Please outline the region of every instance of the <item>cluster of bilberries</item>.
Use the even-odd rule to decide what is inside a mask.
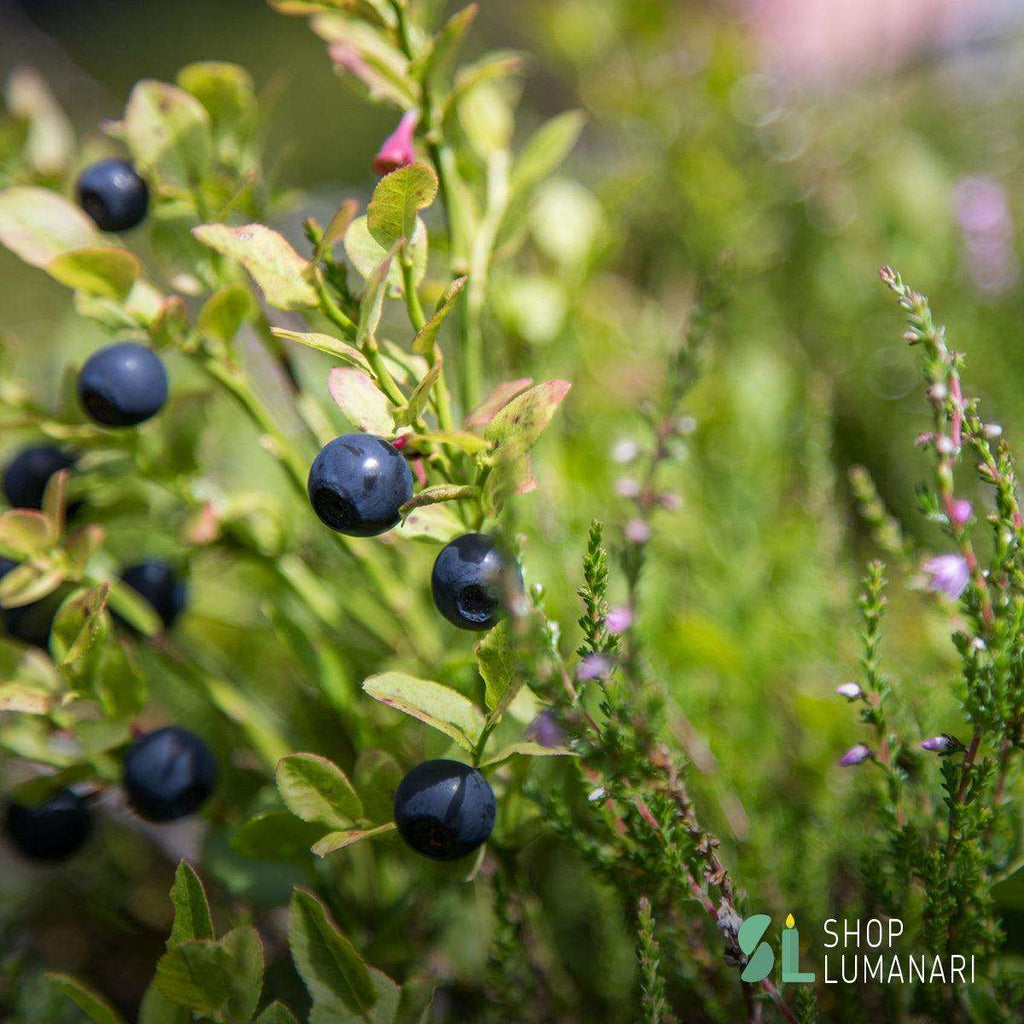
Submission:
[[[209,748],[198,736],[180,727],[166,727],[140,735],[129,745],[123,760],[122,785],[129,803],[140,818],[153,823],[165,823],[179,819],[197,811],[214,791],[217,779],[217,764]],[[70,789],[63,789],[41,803],[26,806],[13,800],[8,801],[5,825],[6,835],[16,849],[28,859],[43,862],[63,861],[81,850],[92,832],[92,818],[85,798]]]
[[[333,530],[350,536],[365,537],[379,535],[400,523],[402,507],[412,498],[413,477],[402,453],[384,438],[366,434],[349,434],[334,439],[321,450],[311,466],[307,487],[310,502],[318,517]],[[401,835],[414,850],[433,859],[448,860],[464,857],[484,843],[493,829],[496,807],[494,792],[480,771],[460,762],[441,759],[422,763],[406,775],[394,796],[394,819]],[[441,550],[434,564],[431,583],[434,602],[441,615],[458,628],[481,632],[492,628],[522,588],[521,572],[494,540],[480,533],[469,533],[452,540]]]

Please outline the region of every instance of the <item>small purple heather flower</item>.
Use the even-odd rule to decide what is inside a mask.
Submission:
[[[850,748],[842,757],[839,762],[840,767],[847,767],[859,765],[873,756],[872,750],[867,745],[860,743]]]
[[[612,449],[612,458],[614,462],[621,464],[627,464],[635,460],[639,454],[639,446],[635,441],[628,439],[623,439],[616,443]]]
[[[627,523],[624,529],[624,533],[627,540],[635,544],[641,544],[645,543],[650,539],[651,533],[650,527],[644,520],[638,519],[634,519]]]
[[[658,501],[661,507],[667,511],[672,512],[678,511],[682,508],[683,500],[678,493],[670,492],[659,496]]]
[[[630,608],[623,606],[619,606],[610,609],[605,620],[605,627],[610,633],[617,634],[621,634],[630,628],[633,620],[633,613]]]
[[[953,502],[951,518],[952,524],[959,527],[966,525],[972,517],[973,509],[971,502],[965,499],[960,499]]]
[[[640,492],[640,487],[638,482],[632,477],[621,477],[616,481],[615,488],[616,493],[621,497],[629,499],[636,498]]]
[[[921,743],[921,749],[943,755],[948,754],[960,748],[961,744],[954,738],[946,734],[942,734],[925,740]]]
[[[542,746],[549,748],[560,747],[565,739],[563,730],[550,710],[544,710],[537,715],[527,730],[527,738],[536,742]]]
[[[863,689],[855,682],[848,682],[838,686],[836,689],[837,694],[846,698],[851,701],[858,699],[863,696]]]
[[[582,659],[577,669],[577,679],[582,682],[606,677],[611,673],[612,665],[608,658],[599,654],[590,654]]]
[[[924,570],[929,576],[928,588],[934,592],[942,594],[952,601],[958,600],[969,582],[969,569],[966,561],[961,555],[946,554],[932,558],[924,564]]]

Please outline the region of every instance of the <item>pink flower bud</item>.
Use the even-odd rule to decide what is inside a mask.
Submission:
[[[873,757],[873,753],[869,747],[864,744],[857,744],[849,749],[838,762],[840,766],[845,767],[856,766]]]
[[[637,481],[630,477],[622,477],[615,483],[615,491],[619,496],[630,499],[636,498],[640,492],[640,487]]]
[[[863,696],[863,692],[860,686],[855,682],[848,682],[840,685],[836,689],[836,693],[852,701],[858,699]]]
[[[953,525],[960,527],[965,525],[971,518],[973,511],[971,502],[965,499],[960,499],[953,502],[951,512],[951,520]]]
[[[612,450],[612,458],[614,462],[621,464],[626,464],[635,460],[639,454],[639,448],[636,442],[627,438],[616,443]]]
[[[624,532],[626,539],[635,544],[642,544],[647,542],[651,536],[651,532],[650,528],[646,522],[640,519],[635,519],[627,523],[625,527]]]
[[[633,619],[633,613],[631,609],[624,606],[611,608],[605,620],[605,627],[610,633],[617,634],[623,633],[631,626]]]
[[[372,168],[376,174],[383,176],[399,168],[407,166],[415,161],[416,156],[413,138],[420,116],[418,111],[412,110],[404,115],[395,131],[385,140],[372,162]]]
[[[921,744],[922,749],[942,755],[948,754],[959,748],[961,744],[952,737],[946,734],[942,734],[925,740]]]

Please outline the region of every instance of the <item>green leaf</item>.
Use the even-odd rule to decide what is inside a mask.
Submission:
[[[264,950],[258,931],[253,926],[241,926],[230,931],[219,941],[231,960],[232,989],[224,1012],[229,1020],[249,1021],[256,1012],[262,991],[264,979]]]
[[[172,948],[161,957],[156,969],[155,982],[164,996],[196,1013],[209,1015],[221,1011],[232,991],[232,961],[227,951],[213,940],[185,940]]]
[[[502,619],[476,646],[476,654],[479,672],[485,683],[485,703],[488,709],[492,711],[497,708],[516,679],[515,655],[510,642],[508,619]]]
[[[529,741],[522,741],[510,745],[481,763],[481,768],[494,768],[516,755],[529,756],[575,756],[574,752],[564,747],[551,747]]]
[[[64,253],[102,245],[102,238],[91,220],[81,209],[62,196],[50,190],[33,186],[18,186],[0,192],[0,242],[28,264],[45,269],[53,259]]]
[[[263,1013],[256,1019],[256,1024],[298,1024],[297,1020],[288,1007],[279,1001],[275,1001],[263,1011]]]
[[[42,803],[61,790],[95,777],[95,770],[91,765],[84,763],[76,763],[63,768],[51,774],[38,776],[16,785],[10,795],[17,802],[26,806]]]
[[[48,715],[57,697],[42,686],[14,681],[0,683],[0,712],[9,711],[35,715]]]
[[[55,591],[64,582],[64,574],[61,569],[51,566],[40,566],[34,563],[25,563],[8,572],[0,581],[0,607],[7,609],[26,606],[40,600]]]
[[[62,973],[48,972],[45,977],[55,985],[78,1006],[81,1011],[95,1024],[124,1024],[123,1018],[105,998],[88,988],[71,976]]]
[[[190,64],[181,69],[176,76],[177,84],[200,101],[210,117],[214,133],[219,136],[245,134],[254,125],[257,112],[257,104],[252,77],[246,69],[237,64],[213,61],[204,61]]]
[[[203,883],[196,872],[185,860],[181,860],[175,874],[175,878],[170,894],[175,913],[172,930],[166,946],[171,948],[187,940],[213,940],[215,936],[211,913]]]
[[[325,857],[333,853],[367,839],[386,834],[394,830],[396,826],[392,821],[374,828],[341,830],[329,833],[312,846],[312,852],[319,857]]]
[[[224,286],[213,294],[205,303],[199,313],[197,325],[200,334],[213,339],[225,346],[230,345],[240,329],[257,315],[259,311],[250,291],[244,284],[236,283]]]
[[[286,863],[307,858],[311,848],[323,835],[323,827],[303,821],[290,812],[282,810],[270,810],[262,812],[240,827],[231,840],[232,848],[247,857]]]
[[[326,334],[318,333],[298,332],[280,328],[273,328],[272,333],[276,336],[294,341],[332,356],[367,373],[371,373],[370,367],[364,355],[357,349],[345,342]]]
[[[57,540],[57,532],[55,523],[51,518],[38,511],[27,509],[12,509],[0,515],[0,547],[12,557],[18,559],[35,557],[50,549]]]
[[[241,264],[256,281],[270,305],[283,310],[299,310],[316,307],[318,301],[315,291],[304,276],[309,265],[280,234],[260,224],[252,224],[236,227],[218,224],[205,224],[194,228],[192,233],[200,242]]]
[[[335,243],[343,238],[351,225],[358,215],[359,205],[354,199],[346,199],[340,205],[323,231],[320,240],[315,249],[314,260],[319,261],[332,251]]]
[[[441,326],[455,307],[468,281],[467,277],[463,276],[453,280],[443,294],[435,312],[415,337],[412,347],[413,352],[428,356],[432,353],[436,344],[437,335]]]
[[[321,1011],[352,1009],[367,1011],[377,1000],[377,994],[367,966],[351,942],[336,926],[322,903],[307,891],[296,887],[291,901],[288,933],[292,956],[316,1008]]]
[[[414,423],[419,419],[429,403],[430,394],[442,371],[442,364],[439,359],[418,383],[405,405],[395,410],[393,414],[396,425],[409,425]]]
[[[533,387],[513,399],[492,418],[485,431],[485,436],[493,447],[492,461],[515,461],[526,455],[549,424],[571,387],[569,382],[562,380],[553,380]]]
[[[383,249],[389,250],[401,239],[411,239],[414,232],[419,211],[428,208],[435,200],[438,189],[437,175],[426,164],[418,162],[398,169],[382,178],[376,187],[367,211],[367,223],[370,233]]]
[[[370,232],[367,216],[362,216],[353,221],[344,235],[344,249],[352,265],[365,280],[370,278],[388,256],[388,249],[379,244]],[[421,218],[417,218],[413,233],[406,246],[407,253],[413,260],[413,282],[419,284],[424,279],[427,267],[428,247],[428,237],[426,227]],[[387,279],[388,288],[391,294],[400,295],[405,290],[401,266],[396,262],[392,262]]]
[[[111,612],[115,612],[141,633],[146,636],[155,636],[163,630],[163,623],[153,606],[135,590],[120,580],[111,580],[107,603]],[[102,535],[97,539],[102,542]]]
[[[465,525],[443,503],[414,509],[406,515],[399,528],[402,536],[412,540],[420,540],[445,544],[465,531]]]
[[[370,820],[386,820],[393,812],[393,795],[403,776],[403,772],[394,757],[385,751],[373,748],[368,748],[360,752],[353,769],[353,776],[360,792],[366,813]]]
[[[357,346],[362,347],[367,340],[374,338],[382,315],[388,275],[395,259],[399,243],[396,241],[380,265],[366,280],[366,286],[360,302],[359,319],[356,338]]]
[[[286,806],[298,817],[307,822],[315,822],[334,828],[344,828],[363,815],[362,804],[345,773],[327,758],[307,753],[296,753],[283,758],[278,762],[276,776],[278,790]]]
[[[206,676],[204,681],[212,701],[227,717],[239,725],[255,750],[268,766],[273,766],[288,753],[289,745],[279,731],[276,718],[264,707],[229,681]]]
[[[178,87],[150,79],[137,82],[131,93],[126,107],[123,127],[124,139],[141,173],[155,173],[162,181],[188,189],[200,183],[209,170],[212,162],[212,145],[210,117],[203,105],[192,95]]]
[[[329,372],[328,385],[331,396],[346,418],[362,432],[388,437],[394,430],[394,424],[387,399],[378,389],[371,378],[365,373],[357,369],[346,367],[336,367]]]
[[[103,584],[90,589],[77,591],[68,596],[57,611],[50,633],[50,649],[54,660],[73,685],[80,686],[84,683],[91,689],[91,678],[98,668],[103,645],[109,631],[109,618],[105,613],[110,584]]]
[[[481,735],[485,719],[480,709],[467,698],[456,691],[435,682],[418,679],[399,672],[387,672],[367,678],[362,685],[364,691],[373,698],[429,725],[447,735],[466,750],[473,751]]]
[[[458,500],[476,500],[480,494],[480,488],[474,485],[464,485],[442,484],[429,487],[416,494],[399,509],[400,515],[405,516],[415,509],[444,502]]]
[[[191,1015],[185,1008],[171,1002],[160,992],[155,983],[150,983],[142,1002],[140,1009],[138,1024],[188,1024],[192,1019]]]
[[[520,194],[555,171],[564,161],[574,148],[586,122],[586,116],[580,111],[567,111],[553,118],[540,127],[524,146],[513,168],[511,180],[512,192]]]
[[[446,119],[456,110],[460,102],[471,92],[480,85],[517,74],[523,68],[524,60],[522,54],[509,50],[502,50],[489,53],[476,62],[461,67],[456,74],[453,89],[445,101],[445,110],[444,115]]]
[[[456,13],[448,20],[433,39],[429,50],[418,70],[417,76],[423,83],[428,83],[447,70],[458,51],[479,10],[479,3],[473,3]]]
[[[127,250],[115,247],[91,247],[67,251],[55,256],[46,266],[48,273],[56,280],[75,290],[120,301],[127,297],[142,269],[137,258]]]
[[[411,435],[407,446],[413,450],[418,451],[428,448],[430,444],[439,444],[456,449],[469,455],[474,456],[487,449],[487,442],[477,435],[464,431],[438,432],[435,431]]]
[[[34,171],[46,176],[61,174],[75,153],[76,143],[74,129],[43,77],[32,67],[20,66],[11,71],[6,84],[6,101],[10,115],[29,124],[23,156]]]
[[[527,389],[534,382],[529,377],[500,383],[467,417],[465,423],[467,427],[483,426],[490,422],[498,412],[517,396]]]
[[[138,713],[148,698],[148,689],[145,678],[135,660],[121,643],[111,643],[103,647],[100,665],[93,679],[94,688],[106,714],[114,718],[125,718]]]

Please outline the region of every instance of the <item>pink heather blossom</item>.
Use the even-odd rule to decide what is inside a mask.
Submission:
[[[627,607],[621,606],[610,609],[605,621],[605,627],[610,633],[617,634],[623,633],[631,626],[633,619],[633,613],[631,609]]]
[[[921,748],[925,750],[943,755],[951,752],[959,745],[952,737],[946,734],[942,734],[925,740],[921,744]]]
[[[940,593],[949,599],[955,601],[961,596],[969,581],[969,570],[966,560],[959,555],[947,554],[934,557],[924,564],[924,571],[929,575],[928,588],[934,592]]]
[[[863,694],[861,687],[855,682],[848,682],[840,685],[836,689],[836,693],[850,700],[855,700],[860,698]]]
[[[614,462],[621,464],[626,464],[635,460],[639,454],[639,447],[635,441],[627,439],[623,439],[616,443],[612,450],[612,458]]]
[[[857,744],[849,749],[839,761],[839,765],[843,767],[847,767],[859,765],[873,756],[873,753],[869,747],[864,744]]]
[[[627,523],[625,527],[624,532],[626,539],[635,544],[642,544],[649,540],[651,533],[650,528],[646,522],[640,519],[635,519]]]
[[[561,746],[564,739],[564,732],[551,711],[545,710],[538,714],[527,730],[527,738],[532,740],[545,747],[552,748]]]
[[[662,508],[670,512],[678,511],[682,508],[683,499],[678,493],[670,492],[659,496],[658,501]]]
[[[404,115],[395,131],[385,140],[372,162],[372,168],[376,174],[383,176],[399,168],[407,166],[415,161],[416,156],[413,138],[420,116],[418,111],[412,110]]]
[[[963,526],[970,520],[973,513],[972,503],[965,499],[960,499],[953,502],[951,513],[951,519],[954,526]]]
[[[592,654],[583,658],[578,667],[577,672],[578,680],[585,681],[603,678],[611,673],[611,663],[606,657],[596,654]]]
[[[622,497],[631,499],[635,498],[639,495],[640,491],[639,483],[634,478],[628,477],[622,477],[615,483],[615,490],[618,495]]]

